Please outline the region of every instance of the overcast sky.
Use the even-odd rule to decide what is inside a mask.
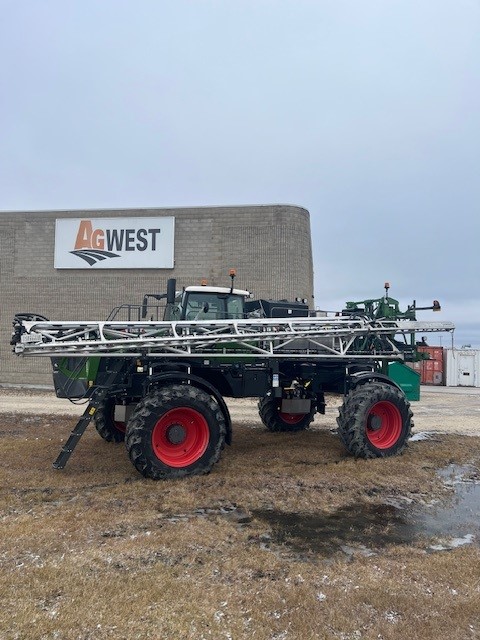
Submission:
[[[391,281],[391,294],[405,306],[415,298],[418,304],[441,300],[442,314],[423,313],[421,319],[452,320],[457,323],[456,344],[480,345],[480,0],[21,0],[0,0],[0,210],[22,210],[290,203],[310,210],[315,272],[315,302],[318,307],[337,310],[345,301],[382,296],[384,280]]]

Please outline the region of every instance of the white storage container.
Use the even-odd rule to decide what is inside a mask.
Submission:
[[[457,386],[480,387],[480,350],[466,349],[444,348],[444,363],[446,386]]]

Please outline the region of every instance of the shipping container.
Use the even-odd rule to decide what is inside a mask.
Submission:
[[[437,361],[443,361],[443,351],[444,351],[443,347],[435,346],[428,346],[419,346],[418,349],[419,352],[428,354],[429,359]]]
[[[480,350],[466,349],[453,349],[449,348],[444,350],[444,364],[446,375],[446,386],[452,386],[480,387]]]
[[[434,346],[420,346],[418,349],[419,352],[428,355],[428,359],[419,361],[416,365],[420,365],[415,369],[420,373],[421,379],[421,384],[432,385],[444,385],[444,351],[443,347]]]

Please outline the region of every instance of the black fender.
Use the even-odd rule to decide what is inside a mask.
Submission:
[[[148,387],[164,386],[171,382],[189,383],[196,387],[201,389],[211,395],[215,400],[219,406],[225,420],[226,428],[226,438],[225,440],[228,445],[232,445],[232,426],[231,417],[227,406],[222,396],[216,388],[208,382],[198,376],[190,374],[186,372],[174,371],[152,375],[148,379]]]
[[[371,371],[361,371],[350,374],[346,377],[345,384],[345,396],[354,388],[361,384],[364,384],[368,382],[382,382],[398,389],[403,393],[403,389],[394,381],[386,375],[379,372]]]

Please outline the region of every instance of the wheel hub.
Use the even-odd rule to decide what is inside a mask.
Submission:
[[[372,431],[379,431],[382,425],[382,417],[376,414],[371,414],[368,418],[368,428]]]
[[[169,443],[176,445],[181,444],[185,440],[186,436],[186,431],[182,424],[173,424],[167,428],[166,433],[166,437]]]

